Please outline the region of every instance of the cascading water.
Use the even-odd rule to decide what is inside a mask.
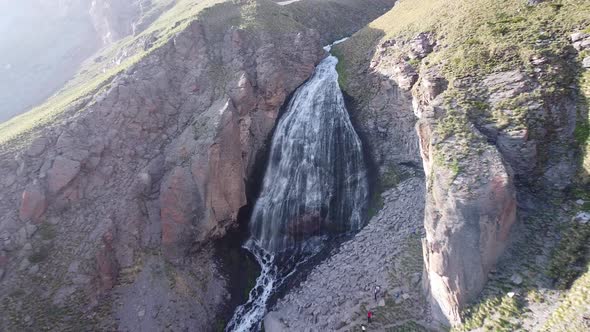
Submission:
[[[368,184],[360,141],[350,121],[338,83],[338,75],[336,70],[337,58],[330,55],[319,64],[310,80],[297,90],[284,115],[279,122],[272,140],[269,164],[266,171],[261,195],[255,205],[250,223],[251,237],[244,246],[253,253],[262,268],[262,272],[249,296],[248,302],[237,309],[225,331],[251,331],[260,329],[260,322],[266,312],[267,303],[273,292],[279,287],[297,270],[297,266],[321,250],[326,239],[331,235],[358,230],[363,224],[363,216],[367,206]]]

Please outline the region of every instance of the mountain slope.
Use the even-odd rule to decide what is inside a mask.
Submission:
[[[324,57],[320,34],[293,19],[289,9],[264,0],[232,1],[208,1],[184,0],[177,3],[141,32],[117,41],[86,62],[72,81],[43,105],[0,126],[0,282],[1,330],[144,330],[148,328],[197,331],[213,330],[223,306],[228,302],[228,283],[220,270],[211,244],[237,225],[238,213],[250,203],[250,186],[277,116],[288,96],[311,75],[316,64]],[[366,22],[375,17],[357,17]]]
[[[571,218],[573,210],[562,216],[559,205],[569,206],[572,198],[587,192],[588,109],[584,94],[586,69],[590,3],[586,1],[539,1],[529,4],[524,1],[447,1],[425,0],[421,1],[399,1],[392,10],[369,25],[335,50],[342,60],[339,67],[342,87],[351,97],[353,113],[384,176],[401,171],[418,160],[424,167],[427,186],[425,219],[426,237],[423,244],[426,270],[426,287],[430,295],[434,319],[443,323],[460,324],[467,317],[461,311],[477,298],[501,254],[510,241],[511,228],[517,227],[519,234],[514,241],[523,241],[540,230],[524,220],[540,218],[533,213],[542,207],[551,206],[556,221],[546,225],[551,240],[544,252],[550,251],[558,236],[557,221]],[[489,314],[489,324],[496,316]]]

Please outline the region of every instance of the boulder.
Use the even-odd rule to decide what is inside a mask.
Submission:
[[[24,221],[31,220],[36,222],[40,220],[41,217],[44,213],[47,208],[47,201],[44,188],[38,183],[33,183],[26,188],[22,194],[20,207],[19,211],[19,215],[20,219]]]
[[[35,157],[41,155],[45,150],[49,142],[46,138],[41,137],[34,140],[33,141],[30,146],[26,152],[27,155],[31,157]]]
[[[575,222],[582,224],[586,224],[590,222],[590,212],[588,212],[582,211],[584,212],[579,212],[577,215],[572,218],[572,221]]]
[[[518,285],[522,284],[523,280],[523,278],[518,274],[514,274],[510,279],[513,284]]]
[[[81,166],[79,162],[64,158],[65,157],[57,157],[54,161],[52,166],[47,173],[48,188],[50,193],[57,193],[68,185],[78,174],[80,172]]]
[[[571,42],[575,43],[576,42],[580,41],[589,36],[588,35],[588,34],[581,32],[575,32],[570,35]]]

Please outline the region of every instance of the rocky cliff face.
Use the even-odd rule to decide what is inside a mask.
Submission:
[[[136,37],[113,53],[116,58],[98,57],[87,70],[107,71],[128,65],[87,94],[79,96],[43,124],[3,141],[0,151],[1,197],[0,202],[0,295],[2,310],[0,325],[1,329],[164,329],[202,331],[211,330],[219,305],[227,300],[226,285],[214,262],[211,242],[235,227],[238,213],[247,203],[247,183],[266,144],[281,107],[291,93],[311,75],[315,66],[324,56],[320,34],[293,20],[285,9],[265,1],[229,2],[201,10],[207,3],[185,1],[178,5],[196,15],[170,26],[158,22],[160,30]],[[127,2],[94,1],[92,15],[100,15],[104,29],[97,27],[105,43],[129,33],[138,33],[137,15],[144,18],[163,2],[132,2],[134,8]],[[68,87],[84,91],[77,83]],[[359,14],[359,21],[373,19]]]
[[[62,122],[36,132],[27,148],[17,153],[4,151],[1,164],[2,176],[1,266],[3,315],[0,324],[6,330],[47,327],[61,329],[72,324],[68,320],[88,305],[99,306],[121,277],[125,280],[112,307],[98,315],[82,316],[80,324],[112,324],[115,313],[122,316],[122,324],[133,329],[135,316],[149,315],[155,326],[167,324],[168,314],[156,319],[156,311],[171,307],[174,300],[186,304],[197,317],[206,317],[224,298],[222,281],[213,277],[216,272],[206,248],[196,256],[187,256],[190,249],[204,247],[211,240],[223,236],[228,228],[234,227],[238,210],[246,204],[245,181],[274,124],[279,109],[289,94],[308,77],[324,54],[320,46],[318,33],[304,28],[278,32],[255,28],[240,28],[219,22],[240,18],[241,7],[229,4],[213,8],[157,50],[113,80],[107,90],[93,97],[83,110],[71,109]],[[146,298],[154,298],[169,286],[168,303],[163,298],[138,313],[125,312]],[[179,319],[173,326],[205,331],[213,325],[210,320],[186,321]],[[153,274],[157,283],[139,295],[134,290],[145,286],[144,273]],[[46,305],[56,309],[58,314],[47,314]],[[155,254],[161,251],[171,265]],[[160,283],[169,278],[173,284]]]
[[[424,222],[426,236],[423,242],[425,270],[424,286],[430,297],[433,318],[444,324],[459,325],[463,320],[462,310],[478,296],[500,256],[509,242],[511,228],[517,221],[519,208],[534,209],[530,195],[560,196],[559,191],[571,186],[578,171],[579,151],[574,132],[588,120],[578,116],[579,92],[576,81],[580,65],[567,35],[555,33],[548,38],[553,41],[539,41],[527,52],[525,63],[503,66],[481,56],[473,61],[481,61],[470,72],[462,70],[463,61],[471,61],[468,55],[451,55],[464,44],[444,24],[456,27],[443,19],[435,18],[438,30],[414,29],[430,19],[421,15],[421,10],[399,2],[392,11],[336,49],[342,59],[343,88],[352,96],[353,114],[373,151],[373,157],[380,167],[382,182],[386,181],[390,167],[398,168],[418,159],[425,171],[427,188]],[[416,20],[392,33],[394,21]],[[530,9],[548,15],[543,8]],[[481,23],[482,19],[474,23],[474,30]],[[510,58],[509,52],[497,56]],[[368,50],[366,45],[377,45]]]

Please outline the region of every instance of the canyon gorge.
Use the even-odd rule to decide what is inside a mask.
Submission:
[[[15,13],[0,23],[0,29],[14,29],[15,33],[0,40],[0,87],[0,175],[0,331],[359,331],[364,324],[371,331],[582,331],[590,327],[590,192],[589,188],[590,2],[586,0],[548,1],[436,0],[136,0],[28,0],[18,4],[0,4],[2,11]],[[19,46],[26,39],[32,46]]]

